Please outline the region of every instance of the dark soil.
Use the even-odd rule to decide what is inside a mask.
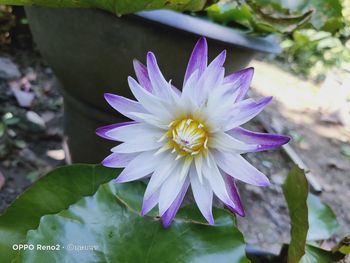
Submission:
[[[47,150],[56,150],[62,149],[62,98],[53,86],[54,81],[54,77],[51,71],[42,60],[38,52],[32,49],[32,44],[27,42],[21,42],[21,45],[14,44],[1,46],[0,57],[10,58],[19,68],[22,75],[20,79],[13,81],[30,81],[31,89],[35,94],[35,98],[30,108],[20,107],[10,88],[8,80],[0,79],[0,123],[4,126],[6,116],[12,116],[11,120],[5,126],[5,133],[0,139],[0,173],[5,177],[5,183],[0,190],[0,211],[3,211],[9,204],[12,201],[32,183],[45,173],[57,166],[64,164],[64,161],[51,158],[47,155]],[[45,128],[30,121],[25,115],[30,111],[36,113],[45,123]]]

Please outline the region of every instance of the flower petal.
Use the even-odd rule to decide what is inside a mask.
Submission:
[[[140,122],[144,122],[151,125],[159,128],[164,130],[168,130],[169,127],[168,126],[169,122],[162,120],[151,114],[134,112],[130,112],[129,115],[130,115],[132,119],[139,120]]]
[[[187,177],[179,193],[173,202],[164,214],[163,213],[162,220],[163,224],[164,228],[165,228],[169,227],[177,212],[180,207],[183,200],[188,189],[190,181],[188,177]]]
[[[223,65],[225,61],[226,56],[226,52],[225,50],[219,54],[208,66],[199,79],[196,86],[195,87],[195,91],[197,103],[199,106],[203,105],[206,101],[210,92],[211,91],[222,83],[224,76],[225,71],[223,67]]]
[[[159,68],[157,62],[155,55],[151,52],[147,52],[147,64],[148,74],[151,81],[154,92],[155,95],[165,100],[167,100],[171,99],[174,92],[171,87],[171,84],[166,81]]]
[[[182,188],[186,180],[188,172],[189,166],[187,161],[182,165],[178,165],[174,170],[172,173],[163,184],[161,187],[160,195],[159,200],[159,215],[162,216],[168,209],[178,195]]]
[[[213,192],[210,186],[208,181],[204,178],[203,177],[203,182],[202,184],[199,180],[198,175],[195,169],[191,169],[190,174],[191,186],[194,198],[198,207],[202,214],[208,222],[209,224],[213,225],[214,223],[214,219],[212,213],[212,208]]]
[[[235,138],[247,144],[252,145],[257,145],[253,152],[256,152],[268,150],[276,148],[289,142],[290,138],[290,137],[282,135],[276,134],[266,133],[262,133],[250,131],[240,127],[238,127],[233,129],[226,132],[226,133]]]
[[[197,70],[198,72],[197,80],[202,74],[206,68],[207,67],[208,51],[207,42],[205,38],[201,37],[196,44],[193,50],[187,66],[186,72],[185,74],[183,86],[185,86],[187,81],[193,73]]]
[[[101,127],[97,128],[96,130],[96,134],[101,137],[107,139],[111,140],[115,140],[114,138],[106,134],[109,132],[117,128],[126,126],[134,124],[136,124],[136,122],[132,121],[130,122],[126,122],[118,123]]]
[[[232,74],[225,77],[224,82],[225,83],[229,83],[233,84],[233,88],[235,89],[239,89],[239,94],[237,97],[236,101],[238,101],[242,100],[245,96],[250,86],[253,76],[254,72],[254,68],[250,67],[233,73]]]
[[[221,169],[226,173],[231,176],[246,183],[258,186],[266,186],[271,185],[267,177],[248,162],[244,158],[238,154],[231,153],[218,151],[214,151],[214,155],[216,162]]]
[[[131,153],[148,151],[157,149],[161,147],[162,145],[161,143],[157,141],[160,138],[158,137],[143,136],[139,136],[134,139],[134,140],[126,142],[124,142],[111,149],[112,152],[119,153]]]
[[[210,139],[208,144],[210,148],[214,148],[219,150],[224,151],[239,153],[245,153],[254,151],[257,147],[256,145],[248,144],[233,137],[223,132],[216,132],[218,133],[214,133]]]
[[[153,93],[153,90],[150,79],[149,78],[147,68],[139,61],[135,59],[134,58],[133,63],[134,68],[137,78],[137,79],[141,86],[151,93]]]
[[[140,154],[130,162],[122,172],[115,180],[115,182],[120,183],[128,182],[140,179],[144,177],[145,177],[153,172],[158,164],[161,160],[161,156],[154,156],[154,152],[145,152]]]
[[[239,102],[239,103],[234,104],[234,105],[231,109],[229,120],[227,120],[227,123],[223,128],[224,131],[230,130],[243,124],[250,120],[260,113],[265,107],[272,99],[272,97],[266,97],[257,102],[251,99],[244,100]]]
[[[104,93],[104,97],[109,104],[116,110],[125,116],[132,119],[137,120],[139,119],[131,117],[128,113],[132,112],[143,113],[147,112],[146,111],[145,108],[138,102],[131,100],[127,98],[109,93]]]
[[[120,153],[113,153],[108,156],[102,161],[102,165],[106,167],[115,168],[123,168],[127,166],[133,159],[135,159],[138,154],[139,153],[132,153],[128,154]]]
[[[230,197],[232,201],[236,206],[235,207],[231,207],[231,206],[227,204],[227,207],[234,213],[236,213],[244,218],[245,214],[240,198],[239,194],[237,190],[236,184],[234,178],[226,174],[224,176],[226,182],[226,186]]]
[[[163,159],[161,164],[157,167],[152,175],[150,180],[147,186],[144,196],[144,198],[148,199],[149,198],[158,190],[159,190],[161,186],[164,182],[173,172],[178,162],[173,159],[172,155],[168,154],[169,155],[165,155]]]
[[[119,127],[117,127],[106,132],[105,135],[115,140],[125,142],[130,142],[134,141],[136,137],[141,137],[145,139],[149,138],[154,139],[152,138],[158,139],[162,137],[164,133],[165,132],[156,127],[143,123],[137,123],[135,122],[130,125],[126,125]]]
[[[159,98],[153,95],[146,90],[141,87],[136,81],[136,80],[131,77],[128,77],[128,80],[129,86],[132,92],[135,97],[141,104],[145,109],[159,118],[167,120],[171,120],[172,116],[169,112],[167,107],[162,102]]]
[[[235,205],[231,200],[227,191],[224,179],[212,157],[209,154],[209,164],[207,164],[207,167],[203,169],[203,172],[204,176],[208,181],[214,193],[223,203],[227,204],[232,207],[235,207]]]
[[[149,212],[158,204],[159,200],[159,198],[160,190],[158,190],[148,197],[149,198],[144,197],[143,202],[142,208],[141,211],[141,216],[143,216],[147,214]]]

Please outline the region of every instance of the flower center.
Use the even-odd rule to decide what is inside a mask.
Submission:
[[[203,124],[197,121],[190,118],[187,118],[179,121],[175,121],[170,124],[168,136],[169,142],[174,149],[181,155],[196,155],[202,151],[207,149],[208,138],[207,133]]]

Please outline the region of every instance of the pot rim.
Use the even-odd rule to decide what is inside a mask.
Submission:
[[[203,36],[232,46],[236,46],[266,53],[272,53],[277,54],[281,53],[281,49],[275,37],[271,35],[266,37],[258,37],[250,36],[236,29],[227,27],[205,19],[169,10],[153,10],[151,11],[142,11],[129,16],[131,16],[154,22],[161,25],[173,28],[199,36]]]

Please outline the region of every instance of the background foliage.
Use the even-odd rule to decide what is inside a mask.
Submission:
[[[265,35],[271,33],[279,33],[281,40],[281,45],[283,49],[283,53],[277,57],[283,66],[295,73],[316,80],[323,80],[328,70],[335,68],[350,68],[350,0],[326,0],[322,1],[312,0],[298,0],[294,1],[280,0],[222,0],[207,8],[208,16],[215,21],[221,23],[237,28],[249,34],[258,35]]]

